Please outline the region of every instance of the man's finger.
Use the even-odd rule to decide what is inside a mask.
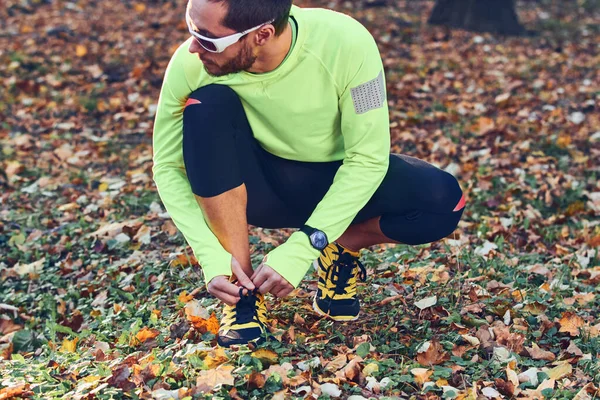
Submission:
[[[286,284],[283,285],[277,288],[271,292],[274,296],[281,298],[283,298],[290,294],[293,290],[294,288],[290,285],[286,283]]]
[[[253,283],[256,277],[260,272],[263,268],[263,264],[260,264],[258,268],[255,270],[250,278],[252,281]]]
[[[209,287],[209,291],[211,292],[226,293],[231,296],[240,298],[240,288],[229,281],[227,277],[221,278],[215,278],[215,280],[211,281]]]
[[[261,294],[265,294],[271,291],[273,287],[275,287],[277,283],[277,281],[272,279],[267,279],[262,285],[258,287],[258,289]]]
[[[259,288],[269,279],[270,275],[268,269],[264,268],[262,268],[256,275],[253,279],[254,286]]]
[[[239,300],[239,298],[234,297],[227,294],[221,293],[220,292],[218,296],[214,296],[216,297],[223,302],[230,306],[236,305]]]
[[[237,260],[233,259],[232,260],[232,271],[236,277],[239,283],[247,289],[252,291],[255,287],[255,286],[250,278],[245,274]]]

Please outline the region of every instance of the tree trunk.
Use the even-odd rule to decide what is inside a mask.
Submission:
[[[488,32],[509,35],[522,35],[527,32],[519,22],[515,9],[514,0],[437,0],[435,5],[429,18],[428,23],[434,25],[439,25],[479,32]]]

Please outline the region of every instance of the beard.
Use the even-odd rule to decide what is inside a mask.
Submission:
[[[257,58],[252,52],[250,46],[245,45],[235,57],[220,65],[210,62],[204,64],[205,71],[210,75],[214,77],[218,77],[239,72],[248,69],[253,65]]]

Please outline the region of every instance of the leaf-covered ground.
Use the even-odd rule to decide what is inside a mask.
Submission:
[[[428,27],[425,23],[432,1],[302,1],[300,5],[327,6],[359,18],[377,38],[386,66],[394,151],[422,158],[456,174],[469,198],[466,212],[453,238],[423,246],[377,246],[362,255],[370,276],[359,288],[364,307],[359,321],[341,324],[318,318],[309,306],[317,284],[312,270],[295,293],[285,300],[269,299],[270,325],[279,340],[259,349],[222,350],[214,342],[221,307],[206,292],[201,271],[161,205],[151,179],[151,129],[162,76],[172,50],[187,36],[183,20],[184,4],[178,1],[6,0],[0,12],[0,300],[0,399],[24,396],[39,398],[336,398],[565,398],[590,399],[600,396],[600,320],[600,254],[600,111],[600,16],[594,0],[518,2],[521,18],[538,36],[507,38]],[[290,231],[251,230],[254,261],[285,239]]]

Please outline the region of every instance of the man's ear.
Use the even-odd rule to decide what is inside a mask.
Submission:
[[[270,39],[275,37],[275,29],[273,25],[271,24],[267,24],[262,27],[258,30],[256,32],[254,36],[255,42],[258,46],[264,46]]]

